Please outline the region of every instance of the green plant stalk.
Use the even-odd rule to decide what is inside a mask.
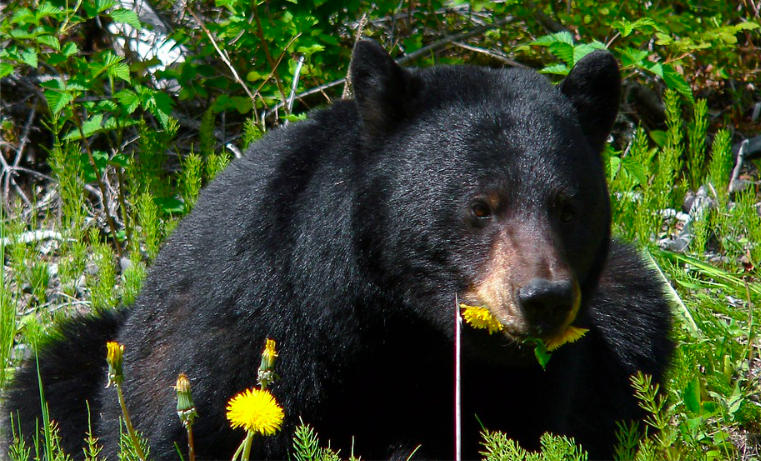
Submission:
[[[15,320],[15,310],[12,305],[10,291],[5,285],[4,270],[0,270],[0,388],[4,388],[7,377],[6,371],[10,358],[13,347],[13,343],[16,331]],[[11,241],[11,237],[6,235],[4,208],[0,206],[0,239],[7,238]],[[5,261],[5,245],[0,244],[0,261]]]
[[[246,442],[248,439],[248,435],[247,433],[247,438],[243,440],[243,441],[239,446],[231,459],[231,461],[237,461],[241,456],[241,455],[245,448]]]
[[[146,461],[146,458],[132,424],[125,402],[123,395],[121,384],[115,383],[118,398],[122,411],[124,417],[125,425],[127,428],[129,436],[134,446],[137,455],[141,461]]]
[[[695,103],[693,120],[689,130],[689,151],[688,166],[690,186],[693,190],[697,190],[700,186],[703,178],[703,173],[705,161],[705,142],[707,127],[707,104],[705,99],[700,99]]]
[[[116,226],[113,218],[108,211],[107,192],[103,183],[99,175],[97,174],[98,170],[93,154],[85,136],[82,123],[76,111],[73,101],[71,102],[72,115],[80,133],[83,145],[87,153],[90,164],[96,174],[97,182],[102,196],[103,210],[105,215],[113,237],[114,245],[120,258],[122,257],[122,250],[117,238]]]

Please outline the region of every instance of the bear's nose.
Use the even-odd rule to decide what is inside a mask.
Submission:
[[[565,323],[574,306],[574,292],[572,282],[568,280],[554,281],[542,278],[534,278],[518,290],[518,302],[528,321],[539,334],[546,334]]]

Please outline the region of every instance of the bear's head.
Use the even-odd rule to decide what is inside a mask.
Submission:
[[[356,161],[361,183],[354,219],[361,232],[358,246],[368,271],[382,288],[393,294],[401,306],[451,336],[456,296],[463,303],[486,307],[504,326],[501,338],[512,342],[529,337],[553,338],[572,324],[583,326],[588,302],[594,291],[607,256],[610,239],[610,209],[601,152],[617,115],[621,76],[611,53],[596,50],[579,61],[564,81],[555,87],[537,72],[519,69],[494,69],[463,66],[440,66],[417,70],[402,69],[373,41],[357,43],[351,65],[352,84],[362,127],[362,150]]]

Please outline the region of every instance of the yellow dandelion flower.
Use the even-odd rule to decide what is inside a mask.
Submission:
[[[567,343],[572,343],[583,337],[583,336],[590,330],[573,326],[569,326],[562,334],[551,339],[547,341],[546,346],[548,351],[553,351],[557,349],[561,346]]]
[[[503,326],[496,317],[494,317],[488,309],[483,307],[471,306],[464,304],[460,304],[462,311],[462,316],[466,323],[475,328],[480,329],[488,329],[489,335],[502,330]]]
[[[267,436],[275,434],[281,428],[284,417],[284,412],[275,399],[267,390],[261,390],[256,388],[252,388],[241,393],[229,400],[227,408],[227,418],[230,422],[232,428],[237,428],[241,427],[248,431],[265,435]]]

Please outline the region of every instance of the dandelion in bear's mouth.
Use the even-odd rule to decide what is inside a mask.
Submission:
[[[267,436],[275,434],[281,428],[284,417],[284,412],[275,399],[269,391],[252,388],[242,392],[229,400],[227,408],[227,418],[230,422],[232,428],[242,427],[247,431],[261,434]]]
[[[557,349],[561,346],[567,343],[572,343],[583,337],[589,330],[571,325],[567,327],[563,333],[554,337],[547,341],[546,346],[548,351],[553,351]]]
[[[504,327],[499,321],[487,308],[467,305],[461,303],[462,315],[464,321],[474,328],[479,329],[488,329],[489,334],[501,331]]]

